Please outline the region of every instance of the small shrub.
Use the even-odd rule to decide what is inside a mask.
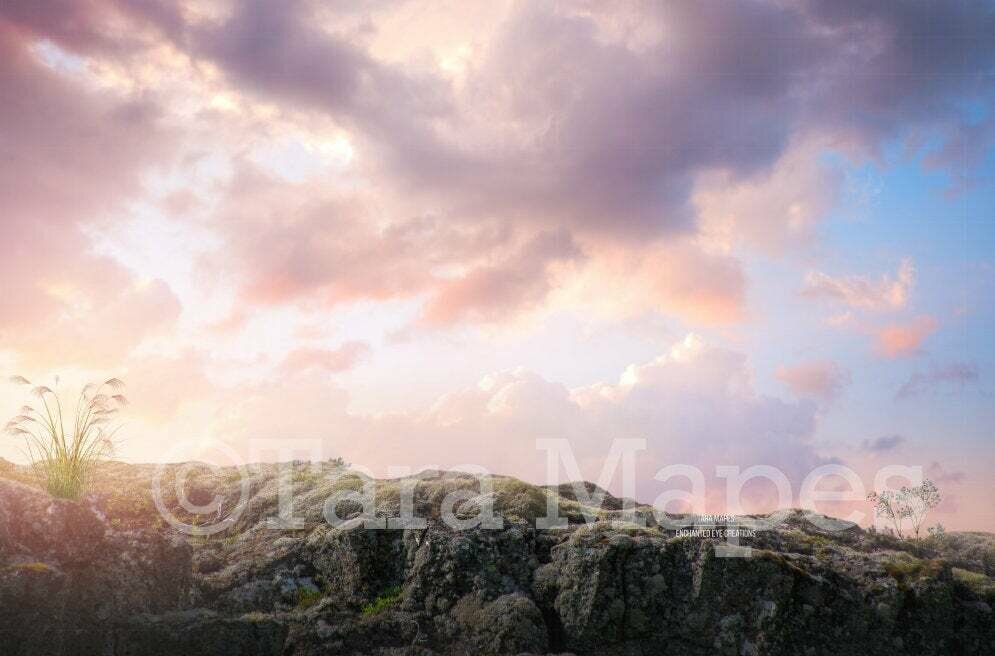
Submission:
[[[880,492],[872,492],[867,495],[867,500],[874,504],[876,516],[890,519],[895,533],[899,538],[905,538],[903,531],[903,521],[908,518],[911,522],[916,542],[920,541],[920,531],[928,513],[940,503],[941,496],[935,484],[930,479],[925,479],[919,485],[911,487],[904,486],[898,491],[887,490]]]
[[[907,555],[903,555],[889,561],[884,564],[885,571],[896,580],[899,586],[904,586],[924,578],[936,578],[941,572],[943,568],[943,561],[934,559],[922,559]]]
[[[320,590],[313,588],[301,588],[297,590],[296,599],[296,606],[297,610],[304,610],[313,606],[319,602],[322,599],[323,595]]]
[[[961,568],[953,567],[952,574],[954,579],[962,583],[980,595],[992,595],[995,591],[995,581],[984,574],[970,571]]]
[[[370,616],[376,615],[381,613],[393,606],[399,601],[402,593],[402,586],[393,586],[387,590],[371,603],[365,605],[362,609],[363,615]]]
[[[548,495],[546,491],[517,479],[509,478],[492,479],[497,497],[494,510],[510,517],[517,517],[531,522],[546,515]]]

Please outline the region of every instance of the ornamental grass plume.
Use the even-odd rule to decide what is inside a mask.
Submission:
[[[118,411],[129,402],[121,393],[125,383],[115,377],[100,384],[90,383],[83,388],[77,400],[74,417],[71,421],[71,430],[67,431],[67,422],[63,414],[63,405],[57,392],[43,385],[33,387],[30,394],[37,399],[32,404],[23,406],[18,414],[7,423],[5,430],[8,434],[25,440],[30,461],[38,478],[47,491],[54,497],[79,500],[86,492],[95,465],[113,454],[114,438],[120,427],[116,422]],[[30,386],[31,382],[22,376],[14,376],[10,380],[14,384]]]

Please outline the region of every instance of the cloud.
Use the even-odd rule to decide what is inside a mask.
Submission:
[[[243,301],[262,306],[291,302],[310,301],[326,307],[361,299],[383,300],[422,293],[432,284],[431,268],[478,255],[485,248],[499,246],[502,236],[484,237],[479,229],[470,235],[456,227],[451,229],[432,218],[406,219],[378,227],[373,204],[363,195],[335,195],[322,190],[320,185],[284,183],[255,166],[244,164],[227,186],[214,225],[230,246],[222,258],[205,261],[207,270],[228,272],[238,279]]]
[[[861,276],[833,277],[821,272],[812,271],[807,274],[803,295],[815,299],[831,299],[852,308],[876,311],[893,310],[903,308],[907,303],[915,281],[915,269],[910,259],[903,259],[894,277],[888,274],[883,274],[877,282]]]
[[[713,477],[716,464],[768,464],[782,469],[796,488],[811,468],[824,462],[813,441],[817,408],[809,401],[787,401],[756,393],[743,354],[711,346],[691,335],[654,360],[626,367],[617,380],[572,388],[523,368],[486,374],[477,384],[441,395],[430,406],[406,412],[367,414],[350,411],[348,392],[330,383],[323,366],[305,367],[279,380],[227,376],[237,365],[190,353],[180,358],[135,358],[126,372],[135,409],[151,404],[154,411],[138,419],[130,431],[139,431],[144,440],[128,444],[128,456],[142,461],[156,455],[157,436],[170,434],[199,439],[215,436],[249,456],[253,439],[265,439],[269,449],[293,443],[296,438],[315,439],[322,449],[312,457],[340,456],[384,474],[390,465],[452,467],[466,463],[483,465],[495,473],[510,473],[539,482],[546,477],[545,453],[535,447],[537,438],[568,439],[585,477],[597,478],[613,438],[645,438],[648,447],[638,455],[639,494],[650,501],[659,491],[651,476],[664,465],[683,462],[701,468],[713,489],[724,489],[724,482]]]
[[[9,99],[0,106],[0,122],[4,127],[4,154],[13,165],[0,169],[0,195],[4,200],[4,216],[0,226],[0,276],[4,281],[4,293],[0,299],[0,331],[5,349],[13,350],[20,367],[93,366],[118,361],[145,338],[169,329],[180,315],[179,299],[163,281],[138,278],[113,260],[94,253],[88,233],[110,230],[114,224],[108,217],[124,211],[126,203],[142,194],[141,171],[157,160],[170,158],[169,131],[158,124],[159,108],[147,98],[100,91],[84,81],[46,65],[23,33],[0,18],[0,83]],[[5,10],[27,9],[5,5]]]
[[[746,315],[746,278],[740,261],[728,255],[706,251],[696,241],[681,239],[660,239],[642,244],[622,247],[587,241],[581,243],[585,258],[566,263],[557,269],[557,291],[550,296],[553,307],[563,307],[586,313],[592,313],[618,320],[627,320],[654,313],[671,314],[698,325],[728,325],[742,320]]]
[[[986,37],[994,19],[983,7],[952,5],[939,9],[854,6],[848,11],[820,2],[782,4],[701,2],[687,5],[646,5],[635,8],[516,4],[494,28],[483,32],[462,84],[454,85],[445,72],[411,60],[387,61],[378,57],[362,31],[335,15],[344,28],[326,31],[310,3],[244,2],[218,22],[186,24],[181,13],[157,4],[99,3],[101,9],[80,17],[75,33],[65,23],[12,12],[18,20],[70,47],[82,47],[109,32],[111,7],[126,17],[155,26],[174,46],[217,64],[232,86],[287,106],[325,112],[355,131],[375,156],[380,172],[406,191],[446,196],[460,214],[484,214],[559,222],[602,233],[641,234],[693,230],[694,212],[687,202],[699,174],[722,173],[729,184],[746,184],[774,166],[798,136],[843,138],[867,148],[914,129],[936,129],[945,134],[968,119],[949,98],[984,92],[971,81],[973,72],[990,68],[995,52]],[[815,219],[825,206],[815,188],[811,197],[786,203],[796,228]],[[389,9],[369,13],[373,29],[392,18]],[[951,38],[920,39],[921,34],[937,34]]]
[[[928,467],[926,471],[926,476],[937,483],[959,484],[964,482],[967,477],[964,471],[948,471],[936,461],[933,461]]]
[[[939,324],[936,319],[928,315],[923,315],[903,324],[892,324],[875,330],[878,352],[885,357],[892,358],[904,357],[919,353],[924,341],[937,330]]]
[[[296,348],[289,353],[280,366],[280,372],[287,374],[295,374],[303,371],[314,370],[330,373],[345,371],[353,367],[371,351],[368,343],[360,341],[350,341],[335,349],[313,348]]]
[[[897,434],[891,434],[868,440],[868,439],[863,440],[862,445],[863,450],[874,453],[889,451],[894,450],[906,442],[906,438]]]
[[[812,361],[789,366],[782,366],[777,369],[775,376],[784,383],[797,395],[830,400],[836,397],[850,382],[850,376],[849,372],[836,363],[829,361]]]
[[[495,373],[483,378],[478,385],[442,396],[428,412],[404,416],[393,415],[369,429],[372,434],[385,434],[375,450],[357,443],[335,442],[350,450],[349,460],[383,465],[385,452],[402,464],[432,463],[450,466],[463,462],[478,462],[496,471],[515,471],[535,481],[545,478],[544,454],[535,447],[536,438],[567,438],[587,477],[597,477],[612,438],[646,438],[649,447],[639,457],[642,498],[655,496],[651,475],[664,464],[685,463],[699,467],[712,482],[715,464],[767,464],[780,468],[797,486],[810,469],[823,461],[811,441],[815,425],[815,405],[807,401],[790,402],[757,394],[750,384],[751,375],[741,354],[708,345],[692,335],[652,362],[629,366],[616,382],[570,388],[523,369]]]
[[[571,260],[581,255],[568,234],[561,232],[553,234],[541,234],[533,239],[507,261],[496,264],[481,265],[458,277],[441,283],[426,305],[420,323],[424,325],[450,324],[468,318],[484,321],[497,321],[504,320],[543,301],[552,288],[552,275],[549,270],[555,263]]]
[[[830,135],[869,150],[912,129],[945,129],[968,120],[943,99],[968,92],[971,72],[990,68],[995,52],[981,28],[994,20],[986,9],[947,8],[937,16],[923,8],[838,11],[821,4],[705,3],[643,5],[641,10],[520,4],[500,27],[453,102],[462,131],[439,152],[399,159],[396,172],[418,189],[437,188],[454,195],[462,212],[501,210],[505,215],[567,221],[582,230],[629,237],[692,231],[695,219],[690,190],[703,173],[722,173],[726,186],[762,178],[793,144]],[[815,188],[811,198],[796,198],[797,222],[812,222],[824,207]],[[916,38],[939,23],[949,35],[954,56]]]
[[[420,327],[439,327],[467,321],[488,323],[508,320],[543,303],[556,281],[553,270],[557,264],[584,257],[567,231],[511,231],[494,222],[468,225],[447,222],[432,216],[401,218],[387,222],[376,221],[377,200],[362,192],[345,196],[327,193],[320,184],[287,184],[251,165],[244,165],[228,186],[215,228],[223,233],[230,247],[221,258],[204,258],[207,271],[226,272],[239,282],[240,301],[250,306],[269,306],[291,303],[327,308],[361,300],[386,300],[421,297],[426,300],[416,324]]]
[[[946,384],[951,384],[962,390],[966,384],[978,382],[979,378],[979,370],[976,364],[970,363],[951,363],[946,365],[931,367],[927,372],[915,372],[909,378],[899,389],[896,393],[895,398],[901,400],[912,398],[921,394],[930,392]]]
[[[624,278],[643,278],[647,305],[690,319],[722,324],[743,319],[743,276],[738,261],[724,256],[739,244],[776,253],[805,241],[833,203],[840,181],[822,156],[826,151],[872,153],[887,141],[927,134],[941,147],[961,141],[972,120],[971,101],[985,99],[995,50],[987,36],[995,19],[984,7],[955,3],[932,8],[823,3],[671,3],[628,6],[514,3],[468,34],[431,23],[435,12],[376,4],[359,12],[297,0],[278,4],[248,0],[216,12],[174,3],[94,0],[39,9],[33,3],[7,2],[0,13],[8,30],[25,42],[45,39],[119,87],[141,90],[109,120],[85,120],[109,132],[96,140],[112,161],[134,149],[154,151],[157,103],[184,122],[188,144],[209,133],[237,160],[251,160],[251,149],[289,129],[305,136],[331,130],[349,135],[350,171],[333,185],[345,195],[291,183],[257,209],[247,200],[206,223],[236,248],[212,274],[242,280],[244,302],[263,305],[295,301],[327,305],[360,299],[424,298],[423,321],[434,326],[504,317],[533,310],[556,297],[566,278],[551,270],[564,264],[620,270]],[[902,307],[912,284],[911,265],[883,283],[813,273],[811,291],[860,307]],[[58,185],[52,199],[71,192],[116,202],[143,168],[138,161],[123,176],[105,175],[95,184]],[[583,246],[584,265],[564,257],[541,262],[515,253],[549,233]],[[651,281],[646,246],[684,258]],[[419,14],[425,28],[390,41],[404,12]],[[90,170],[86,152],[59,165]],[[492,306],[479,302],[495,285],[505,290]],[[242,193],[260,180],[247,173],[237,186]],[[456,70],[445,51],[463,52]]]
[[[809,142],[790,145],[771,167],[740,180],[723,171],[702,174],[695,182],[692,200],[704,240],[714,248],[727,251],[739,246],[753,247],[777,255],[809,244],[814,237],[816,226],[838,201],[843,188],[841,174],[823,161],[818,155],[828,146],[814,139]]]
[[[448,398],[433,409],[432,422],[456,434],[475,428],[497,438],[507,452],[508,462],[498,461],[503,468],[513,461],[537,481],[545,475],[532,441],[538,437],[568,438],[587,477],[597,476],[611,438],[624,437],[646,438],[649,448],[639,456],[640,496],[652,499],[659,491],[650,479],[654,471],[666,464],[686,463],[700,468],[715,488],[714,467],[720,464],[767,464],[781,469],[796,486],[811,468],[822,462],[811,441],[815,420],[815,405],[804,401],[792,403],[754,393],[743,355],[710,346],[692,335],[652,362],[627,367],[616,384],[604,383],[569,389],[520,371],[489,377],[476,389]]]
[[[907,357],[921,352],[922,345],[927,338],[938,330],[939,322],[933,317],[925,314],[903,321],[880,325],[875,325],[861,319],[862,313],[894,312],[907,307],[916,279],[916,273],[912,261],[907,258],[902,260],[895,274],[882,274],[877,280],[855,275],[836,277],[817,271],[811,271],[807,274],[802,295],[811,299],[826,299],[843,306],[846,310],[826,320],[833,327],[855,329],[873,337],[877,354],[889,358]]]
[[[178,299],[163,281],[122,285],[117,281],[109,282],[91,278],[69,279],[41,274],[35,288],[37,296],[33,301],[33,311],[40,315],[38,323],[25,323],[21,317],[12,317],[0,322],[5,347],[13,349],[21,366],[35,369],[56,368],[63,366],[106,366],[119,362],[143,339],[169,331],[179,317],[181,308]],[[107,265],[112,273],[127,275],[111,265]]]
[[[173,433],[173,439],[185,439],[195,436],[196,425],[184,425],[177,421],[190,407],[201,405],[208,407],[206,418],[222,409],[217,406],[210,408],[217,395],[218,389],[210,374],[214,364],[205,353],[190,350],[174,355],[147,354],[129,357],[120,368],[115,367],[108,374],[119,377],[127,383],[127,396],[131,403],[131,408],[138,413],[136,428],[129,427],[127,431],[133,439],[139,435],[149,446],[162,444],[154,438],[162,430]],[[154,453],[143,454],[145,459],[153,459]],[[202,415],[198,420],[206,421]],[[101,375],[90,377],[100,379]]]

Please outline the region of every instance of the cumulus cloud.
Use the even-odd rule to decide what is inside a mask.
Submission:
[[[180,358],[135,357],[123,373],[130,383],[129,396],[154,408],[129,429],[153,436],[178,435],[196,440],[218,438],[248,457],[262,445],[273,451],[302,438],[308,446],[320,445],[310,458],[339,456],[383,474],[389,466],[423,467],[480,464],[495,473],[511,473],[540,483],[546,479],[546,453],[536,448],[536,439],[567,439],[585,478],[597,479],[614,438],[643,438],[648,446],[638,456],[639,496],[650,501],[661,491],[652,476],[667,464],[684,463],[701,468],[713,492],[724,490],[724,482],[715,478],[715,465],[772,465],[784,472],[796,489],[811,468],[826,462],[813,443],[817,407],[807,400],[790,401],[759,394],[752,388],[750,371],[743,354],[712,346],[691,335],[657,358],[624,369],[617,380],[572,388],[522,368],[488,374],[475,385],[449,391],[425,409],[370,415],[350,410],[348,391],[329,382],[324,366],[306,367],[279,381],[218,377],[235,365],[188,353]],[[143,460],[155,455],[155,440],[127,444],[127,456]]]
[[[539,482],[545,478],[545,453],[536,449],[535,439],[567,438],[585,476],[596,479],[613,438],[646,438],[647,450],[639,454],[640,494],[645,498],[655,496],[651,475],[665,464],[685,463],[699,467],[715,487],[714,467],[719,464],[766,464],[780,468],[796,487],[811,468],[824,462],[811,440],[815,424],[815,405],[806,401],[792,402],[757,394],[750,383],[751,375],[741,354],[708,345],[693,335],[653,361],[628,367],[617,382],[570,388],[521,368],[485,376],[478,385],[441,396],[428,411],[365,418],[354,415],[324,423],[332,433],[326,441],[328,450],[344,455],[350,461],[378,468],[393,464],[418,467],[431,464],[447,467],[463,463],[480,463],[495,472],[510,471]],[[369,438],[353,440],[354,430]],[[285,434],[300,429],[287,424]]]
[[[905,259],[901,263],[895,275],[883,274],[877,282],[862,276],[834,277],[821,272],[814,271],[807,273],[803,295],[816,299],[822,298],[834,300],[852,308],[878,311],[899,309],[906,306],[915,281],[915,270],[911,260]]]
[[[829,361],[812,361],[789,366],[780,366],[775,373],[776,377],[784,383],[797,395],[830,400],[836,397],[850,382],[850,375],[848,371],[836,363]]]
[[[979,370],[976,364],[970,363],[952,363],[944,365],[935,365],[925,372],[915,372],[909,378],[896,392],[896,399],[905,400],[934,390],[945,385],[950,385],[962,389],[968,384],[977,382],[979,378]]]

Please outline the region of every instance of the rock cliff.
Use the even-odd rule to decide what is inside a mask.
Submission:
[[[358,655],[571,654],[581,655],[750,654],[994,654],[995,542],[991,534],[953,534],[916,544],[849,526],[826,532],[797,510],[776,527],[740,541],[751,550],[726,557],[721,540],[684,535],[658,526],[645,507],[646,527],[612,525],[622,503],[608,494],[599,508],[584,507],[567,488],[545,489],[499,476],[488,498],[504,527],[453,529],[439,518],[441,500],[454,490],[468,490],[461,516],[471,517],[482,502],[474,479],[456,473],[424,473],[413,489],[416,514],[427,519],[425,528],[366,529],[358,517],[333,528],[321,518],[324,501],[331,492],[358,488],[359,478],[303,465],[195,473],[184,482],[188,499],[225,499],[215,518],[230,518],[224,532],[187,535],[164,521],[150,493],[155,467],[108,464],[91,496],[80,502],[55,500],[30,485],[27,472],[8,465],[0,481],[0,653],[11,656],[80,655]],[[294,489],[293,527],[274,529],[280,480]],[[567,529],[537,530],[534,519],[545,514],[547,496],[558,494]],[[393,515],[400,504],[401,484],[385,480],[375,493],[378,514]],[[178,520],[189,521],[171,483],[180,466],[169,466],[164,505]]]

